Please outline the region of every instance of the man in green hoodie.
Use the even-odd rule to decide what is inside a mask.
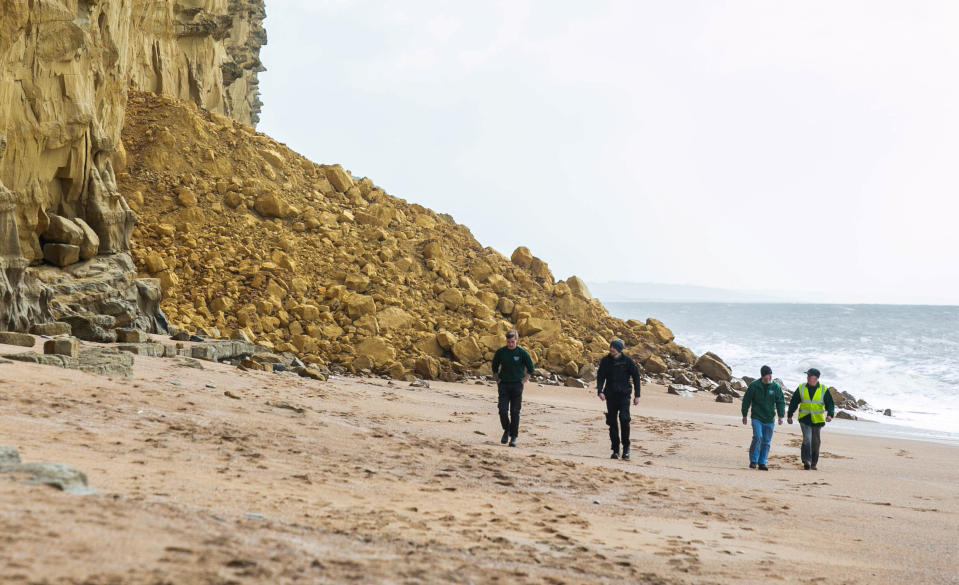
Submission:
[[[785,412],[785,401],[782,389],[778,383],[772,381],[773,372],[769,366],[765,365],[761,368],[761,378],[752,382],[743,397],[742,406],[743,424],[747,425],[747,417],[751,406],[753,436],[749,451],[750,469],[768,470],[767,460],[774,431],[776,415],[778,414],[778,423],[782,425]]]
[[[517,345],[518,341],[518,334],[516,330],[511,330],[506,333],[506,346],[499,348],[494,355],[492,362],[492,371],[498,385],[498,407],[503,433],[501,443],[505,444],[509,442],[509,447],[515,447],[518,435],[519,419],[524,385],[534,371],[534,365],[528,352]]]

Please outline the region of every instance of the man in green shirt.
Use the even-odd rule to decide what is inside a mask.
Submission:
[[[782,425],[785,412],[785,401],[782,389],[778,383],[772,381],[773,370],[768,366],[764,365],[761,369],[761,378],[752,382],[748,387],[742,401],[742,423],[747,425],[747,417],[751,406],[752,412],[751,417],[753,436],[749,451],[750,469],[768,470],[767,460],[775,427],[775,420],[778,413],[778,423]]]
[[[510,447],[515,447],[518,434],[520,412],[524,385],[534,371],[534,365],[528,352],[517,345],[518,341],[518,334],[516,330],[511,330],[506,333],[506,346],[500,348],[495,352],[492,362],[492,372],[498,384],[498,407],[501,424],[504,431],[500,442],[504,444],[508,442]]]

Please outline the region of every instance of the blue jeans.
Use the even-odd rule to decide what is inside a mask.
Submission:
[[[749,450],[750,463],[766,464],[775,427],[775,422],[771,423],[764,423],[756,419],[752,419],[753,438]]]

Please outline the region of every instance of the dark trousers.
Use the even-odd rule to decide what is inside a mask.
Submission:
[[[631,418],[629,409],[630,405],[630,395],[628,394],[607,394],[607,423],[609,426],[609,433],[611,444],[611,448],[614,452],[618,452],[622,442],[624,452],[629,450],[630,442],[630,422]]]
[[[820,437],[822,426],[816,426],[800,422],[803,438],[801,449],[801,458],[803,463],[808,463],[813,466],[817,466],[820,453],[821,438]]]
[[[500,381],[498,385],[498,408],[501,424],[504,431],[508,430],[511,437],[515,439],[518,435],[519,421],[522,402],[523,382],[504,382]]]

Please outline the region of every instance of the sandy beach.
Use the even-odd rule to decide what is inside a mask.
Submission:
[[[959,470],[956,445],[884,437],[878,424],[837,420],[825,429],[819,472],[803,471],[798,463],[799,425],[777,427],[767,473],[746,469],[750,430],[741,424],[738,404],[716,404],[709,393],[683,399],[649,385],[634,412],[633,461],[610,461],[602,406],[592,390],[527,386],[518,448],[500,446],[493,385],[431,382],[428,389],[382,379],[341,379],[319,382],[288,375],[241,371],[227,365],[192,360],[136,357],[133,379],[109,378],[32,364],[0,364],[0,445],[16,446],[24,460],[64,462],[86,472],[97,495],[81,497],[0,477],[0,561],[4,583],[164,584],[289,583],[746,583],[959,584]],[[4,345],[3,353],[24,350]]]

